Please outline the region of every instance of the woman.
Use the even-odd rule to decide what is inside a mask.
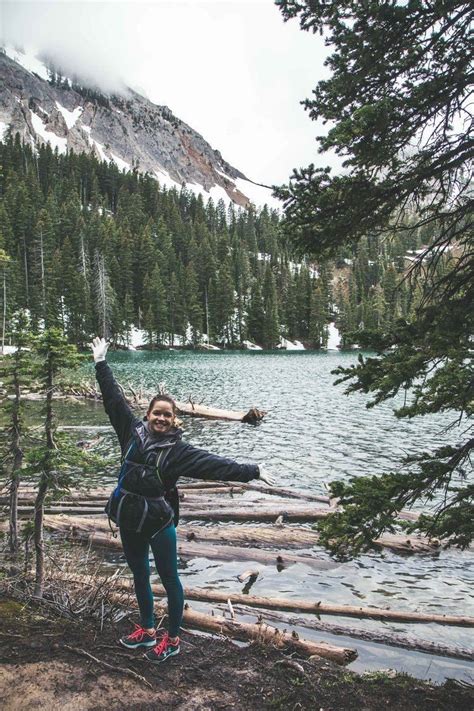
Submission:
[[[179,653],[179,633],[183,610],[183,590],[177,571],[176,525],[178,521],[179,503],[175,482],[181,476],[203,479],[246,482],[259,478],[271,485],[271,477],[264,476],[257,465],[239,464],[232,460],[214,455],[182,442],[182,432],[176,425],[176,405],[169,395],[158,395],[151,400],[144,421],[134,416],[106,361],[108,345],[104,339],[95,337],[91,345],[96,366],[96,376],[102,393],[104,406],[119,440],[122,453],[122,464],[117,485],[107,505],[108,514],[118,525],[126,560],[133,574],[135,590],[140,612],[140,623],[131,634],[120,639],[120,643],[128,648],[152,648],[144,656],[155,664]],[[158,573],[167,593],[169,630],[158,634],[155,626],[148,554],[151,545]]]

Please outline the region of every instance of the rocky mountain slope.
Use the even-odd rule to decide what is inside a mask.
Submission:
[[[174,115],[168,107],[155,104],[131,89],[124,89],[121,94],[107,94],[86,88],[64,77],[58,79],[37,58],[7,47],[0,54],[0,139],[7,129],[36,145],[47,141],[61,152],[68,150],[95,154],[98,159],[116,163],[120,170],[136,169],[153,174],[162,185],[186,187],[216,201],[221,198],[245,207],[250,203],[276,205],[271,196],[271,191],[248,180],[243,173],[226,162],[218,150],[214,150],[202,136]]]

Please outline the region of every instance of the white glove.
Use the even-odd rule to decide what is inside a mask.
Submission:
[[[270,486],[274,486],[276,482],[276,480],[274,476],[270,474],[264,466],[260,465],[259,466],[259,480],[265,483]]]
[[[105,361],[108,348],[109,345],[104,338],[95,337],[90,345],[92,350],[95,363]]]

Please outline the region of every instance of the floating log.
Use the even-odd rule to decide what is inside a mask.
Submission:
[[[405,635],[390,631],[371,630],[364,628],[355,628],[333,623],[328,623],[318,620],[292,616],[272,610],[265,610],[265,619],[276,620],[288,626],[296,627],[303,627],[336,635],[342,635],[389,646],[393,646],[434,655],[469,661],[474,661],[474,649],[453,646],[427,640],[416,639]],[[253,608],[239,604],[236,610],[245,614],[252,614]]]
[[[248,482],[250,483],[239,484],[244,489],[253,490],[272,495],[281,496],[286,498],[320,502],[330,505],[330,497],[323,495],[310,494],[309,492],[304,492],[296,491],[291,489],[274,486],[266,486],[261,483],[257,484]]]
[[[186,403],[181,401],[176,401],[179,415],[187,415],[193,417],[203,417],[209,419],[220,419],[228,421],[236,421],[254,424],[262,420],[265,416],[266,412],[254,407],[246,411],[235,411],[204,406],[190,401]]]
[[[279,547],[286,548],[309,548],[319,545],[319,534],[315,531],[307,528],[287,526],[278,527],[274,526],[227,526],[223,525],[213,526],[195,526],[188,524],[180,524],[178,528],[178,537],[199,542],[233,544],[242,544],[253,546]],[[432,553],[439,550],[439,545],[431,544],[426,537],[386,534],[374,542],[379,548],[388,548],[398,553]],[[55,516],[48,519],[50,528],[55,528],[61,530],[72,527],[90,533],[96,530],[109,531],[107,519],[105,515],[91,519],[72,515],[68,515],[66,520],[59,518],[57,525],[53,523]]]
[[[325,509],[327,514],[333,513],[334,509],[331,505],[331,500],[328,496],[312,494],[279,487],[271,487],[253,483],[209,481],[202,481],[198,482],[186,482],[179,485],[179,491],[185,494],[189,491],[195,493],[196,491],[215,495],[229,493],[240,493],[246,490],[251,490],[284,498],[281,506],[287,508],[294,506],[293,502],[287,503],[287,499],[296,499],[326,503],[329,508]],[[82,499],[84,501],[100,499],[107,500],[113,485],[107,488],[84,491],[84,495],[79,492],[71,492],[63,497],[62,501]],[[401,511],[397,517],[404,520],[415,520],[419,517],[418,513],[407,511]],[[36,489],[32,487],[27,488],[23,486],[20,491],[20,497],[27,492],[33,498],[36,494]],[[215,507],[214,500],[208,504]],[[257,502],[246,502],[251,505]],[[3,503],[1,497],[0,503]]]
[[[249,502],[248,508],[223,508],[219,506],[216,511],[216,502],[211,502],[208,508],[187,506],[180,511],[180,518],[184,520],[221,521],[275,521],[279,516],[283,516],[283,521],[310,522],[326,517],[328,513],[327,509],[311,508],[293,508],[285,507],[269,509],[254,506],[255,502]],[[60,505],[50,505],[45,508],[45,513],[52,514],[73,513],[77,515],[90,515],[96,513],[101,506],[97,505],[77,506],[64,504]],[[33,512],[33,506],[18,506],[18,514],[29,514]]]
[[[190,519],[208,521],[251,521],[274,522],[279,516],[283,516],[283,521],[294,522],[312,522],[320,518],[326,517],[330,511],[316,507],[306,508],[292,508],[285,506],[270,508],[255,507],[255,502],[249,502],[249,506],[245,508],[222,508],[222,505],[216,510],[215,505],[208,509],[185,507],[180,514],[184,521]]]
[[[367,607],[361,607],[350,605],[339,605],[327,603],[290,600],[282,598],[269,598],[246,595],[223,593],[218,591],[204,590],[197,590],[186,588],[185,595],[191,599],[213,602],[226,602],[229,597],[233,604],[242,604],[260,608],[295,611],[320,615],[332,615],[374,619],[397,622],[428,623],[434,623],[455,626],[474,626],[474,617],[465,616],[443,615],[432,613],[424,613]],[[121,542],[110,534],[99,533],[89,534],[76,530],[76,537],[93,544],[122,549]],[[164,589],[159,586],[152,587],[155,591],[164,594]],[[45,525],[49,528],[51,521],[45,518]],[[213,551],[213,557],[217,558],[216,551]]]
[[[331,561],[320,559],[310,556],[301,556],[282,551],[278,553],[259,549],[231,546],[193,543],[193,541],[178,542],[178,556],[182,559],[206,558],[210,560],[233,561],[253,561],[265,565],[275,565],[280,571],[296,563],[302,563],[314,569],[323,570],[336,568],[338,564]],[[110,548],[123,549],[120,540],[105,532],[85,532],[73,527],[70,534],[73,538],[86,541],[93,545]],[[62,530],[66,533],[69,533],[63,529],[56,526],[56,530]],[[51,528],[49,521],[46,527]]]
[[[185,587],[184,591],[186,599],[211,603],[226,603],[229,598],[233,605],[245,605],[250,607],[274,610],[282,610],[309,613],[318,615],[337,615],[397,622],[426,623],[434,623],[444,625],[474,627],[474,617],[464,616],[442,615],[431,613],[424,613],[345,605],[336,605],[319,601],[315,602],[281,598],[268,598],[204,589],[194,589]],[[161,585],[153,584],[152,589],[155,595],[166,596],[166,591]]]
[[[269,598],[237,594],[212,590],[198,590],[185,588],[185,598],[207,602],[225,603],[229,598],[234,606],[241,604],[253,607],[275,610],[297,611],[319,615],[337,615],[397,622],[426,623],[433,623],[454,626],[474,627],[474,617],[433,614],[366,607],[361,607],[345,605],[336,605],[319,601],[314,603],[306,601],[289,600],[282,598]],[[151,587],[157,594],[166,595],[163,587],[155,585]]]

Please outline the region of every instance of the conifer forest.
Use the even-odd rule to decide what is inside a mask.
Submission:
[[[153,177],[136,171],[127,173],[85,154],[59,155],[46,144],[35,150],[11,135],[0,147],[1,165],[0,247],[2,256],[2,338],[8,344],[11,315],[20,309],[28,309],[34,331],[45,325],[60,327],[71,342],[83,347],[95,332],[126,346],[132,325],[145,330],[149,347],[185,344],[192,348],[208,340],[226,348],[239,348],[247,340],[269,349],[278,346],[281,337],[302,342],[309,348],[324,348],[327,344],[329,322],[335,322],[345,346],[352,344],[350,334],[362,324],[369,328],[383,327],[399,316],[406,316],[416,304],[416,295],[402,278],[410,264],[410,256],[428,237],[419,232],[406,243],[397,236],[383,241],[369,234],[354,249],[342,248],[334,259],[316,262],[297,252],[283,232],[279,212],[266,208],[245,210],[203,199],[188,191],[162,188]]]

